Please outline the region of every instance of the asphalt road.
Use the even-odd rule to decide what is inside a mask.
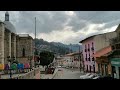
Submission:
[[[60,67],[61,71],[58,71],[58,72],[53,79],[79,79],[80,73],[80,71],[78,70],[74,70],[76,69],[72,70],[72,69],[61,68]]]

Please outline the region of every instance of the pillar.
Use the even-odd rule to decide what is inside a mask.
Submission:
[[[0,24],[0,63],[3,64],[4,64],[4,37],[5,33],[3,32],[5,32],[5,28],[3,23],[1,21]]]
[[[9,32],[9,55],[11,58],[11,32]]]
[[[116,72],[116,78],[119,79],[119,67],[117,66],[115,66]]]
[[[14,33],[14,41],[13,39],[14,47],[14,55],[16,61],[16,35]]]

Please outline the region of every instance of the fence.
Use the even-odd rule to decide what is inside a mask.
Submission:
[[[12,76],[12,79],[40,79],[40,68],[38,67],[36,68],[35,68],[32,70],[28,72],[23,74],[19,74],[16,76]],[[10,78],[5,78],[8,79]]]

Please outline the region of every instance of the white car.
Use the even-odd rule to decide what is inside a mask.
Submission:
[[[87,74],[80,76],[80,79],[82,79],[90,75],[91,75],[91,73],[87,73]]]
[[[59,68],[61,68],[61,66],[56,66]]]
[[[92,75],[94,74],[89,74],[91,75],[81,78],[84,79],[91,79],[96,76]]]
[[[101,76],[97,76],[93,78],[91,79],[97,79]]]

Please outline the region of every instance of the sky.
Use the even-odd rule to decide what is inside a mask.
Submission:
[[[17,34],[30,34],[34,39],[35,23],[35,16],[36,18],[36,22],[37,38],[41,38],[47,41],[52,42],[60,42],[66,44],[79,44],[79,42],[89,36],[93,35],[98,34],[115,31],[120,22],[120,11],[8,11],[9,13],[10,18],[10,22],[15,26]],[[0,20],[3,21],[5,20],[5,12],[7,11],[0,11]]]

